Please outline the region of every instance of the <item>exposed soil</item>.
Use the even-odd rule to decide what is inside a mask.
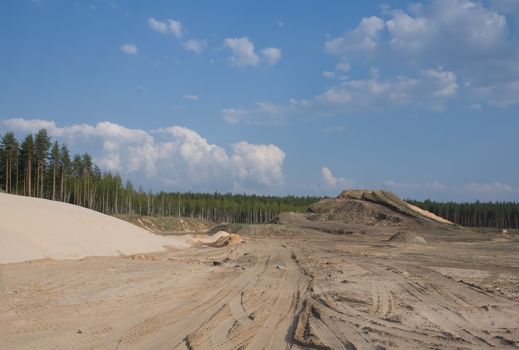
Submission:
[[[506,234],[474,231],[415,217],[393,210],[391,214],[409,219],[406,224],[368,225],[362,222],[311,220],[304,214],[282,214],[275,224],[239,227],[240,235],[212,247],[206,245],[180,250],[120,257],[93,257],[80,260],[46,260],[0,265],[0,347],[8,349],[361,349],[518,349],[519,344],[519,236],[514,232]]]
[[[280,349],[358,349],[519,348],[519,343],[519,241],[515,235],[506,240],[493,241],[492,236],[463,232],[455,239],[447,234],[444,241],[442,233],[424,232],[427,244],[396,244],[387,240],[393,235],[383,228],[377,228],[363,234],[336,235],[284,225],[249,226],[241,231],[246,243],[232,244],[219,248],[209,247],[127,257],[99,257],[73,261],[40,261],[0,265],[0,342],[7,349],[80,349],[103,348],[167,349],[176,348],[199,349],[263,348]]]

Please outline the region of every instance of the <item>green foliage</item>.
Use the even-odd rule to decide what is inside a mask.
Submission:
[[[2,186],[7,192],[58,200],[82,206],[108,214],[159,216],[175,216],[207,219],[216,222],[245,223],[266,223],[283,211],[292,211],[301,212],[306,210],[308,206],[320,198],[314,197],[302,197],[288,196],[284,197],[213,193],[172,192],[146,193],[140,186],[138,191],[130,181],[123,182],[119,175],[108,172],[102,173],[88,153],[71,157],[67,146],[51,140],[45,130],[40,130],[35,136],[27,135],[20,149],[16,143],[15,149],[21,152],[21,157],[16,158],[16,163],[21,171],[14,176],[9,177],[7,186],[2,182]],[[4,162],[0,162],[0,174],[9,173]],[[0,155],[6,154],[7,146],[1,146]],[[8,133],[4,138],[11,138],[16,142],[12,133]],[[13,186],[10,182],[21,185],[19,187]],[[4,180],[5,174],[0,179]]]

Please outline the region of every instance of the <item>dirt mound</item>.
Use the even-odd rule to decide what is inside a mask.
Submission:
[[[388,225],[395,226],[428,222],[432,222],[446,224],[450,224],[450,222],[431,213],[408,204],[393,193],[381,190],[351,190],[343,192],[335,198],[322,200],[310,206],[307,218],[314,221],[341,221],[354,224],[379,225]]]
[[[386,241],[391,242],[413,243],[422,243],[420,244],[427,243],[427,242],[422,236],[415,232],[409,231],[399,231]]]

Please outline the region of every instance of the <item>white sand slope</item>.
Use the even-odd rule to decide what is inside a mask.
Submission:
[[[77,206],[59,202],[0,193],[0,263],[7,263],[46,258],[59,259],[77,259],[89,256],[111,256],[163,251],[169,247],[176,248],[183,248],[191,246],[194,242],[192,236],[175,237],[155,235],[136,226],[110,216]]]

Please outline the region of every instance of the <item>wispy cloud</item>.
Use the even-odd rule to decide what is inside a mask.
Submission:
[[[200,100],[200,97],[196,95],[184,95],[183,94],[182,99],[190,101],[196,101]]]
[[[135,55],[138,53],[138,49],[137,45],[133,44],[125,44],[120,46],[120,49],[123,53],[131,55]]]
[[[205,50],[206,46],[207,45],[205,41],[196,39],[190,39],[183,43],[183,46],[186,50],[194,52],[195,54],[199,54]]]

